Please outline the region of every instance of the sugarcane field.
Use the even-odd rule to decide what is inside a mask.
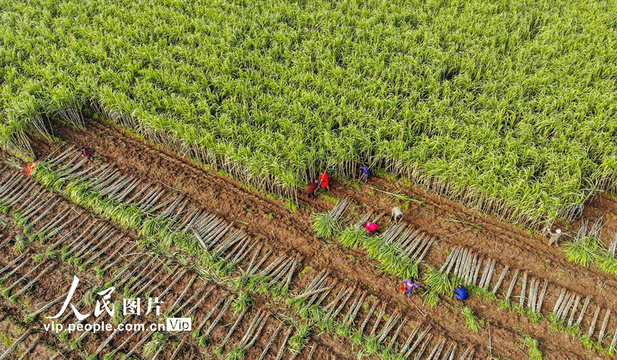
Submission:
[[[617,359],[617,5],[612,1],[315,0],[132,0],[0,0],[0,360],[129,360],[253,360],[468,360]]]

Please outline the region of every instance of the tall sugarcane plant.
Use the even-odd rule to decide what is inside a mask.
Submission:
[[[579,35],[588,29],[603,30],[605,10],[600,3],[587,4],[572,12],[566,3],[532,4],[527,9],[533,16],[500,0],[497,13],[481,11],[483,4],[476,1],[461,9],[447,1],[431,8],[416,7],[410,12],[407,1],[367,7],[362,15],[320,0],[307,5],[263,0],[249,3],[230,13],[224,3],[211,3],[199,8],[189,6],[181,8],[163,0],[133,2],[130,6],[117,0],[71,2],[66,0],[42,4],[11,2],[2,8],[3,75],[0,84],[0,146],[31,160],[33,152],[29,133],[53,138],[52,118],[82,128],[85,113],[96,113],[170,149],[222,171],[246,183],[296,200],[299,186],[315,178],[323,168],[340,177],[357,178],[359,164],[385,168],[435,192],[501,218],[534,227],[552,223],[558,217],[566,218],[589,196],[582,189],[615,189],[617,168],[615,136],[608,120],[613,117],[611,88],[615,34],[591,38]],[[73,22],[82,15],[95,19],[113,16],[117,21]],[[134,34],[165,34],[165,39],[150,40]],[[318,19],[326,31],[313,31],[318,14],[325,14]],[[431,18],[426,27],[415,26],[419,19]],[[549,62],[537,53],[557,53]],[[364,17],[380,19],[380,26],[364,21]],[[264,21],[285,13],[283,22]],[[533,43],[537,37],[551,40],[541,44]],[[48,17],[57,18],[49,32]],[[241,37],[237,29],[252,29]],[[588,54],[598,54],[590,65]],[[563,82],[564,71],[572,77]],[[528,68],[536,70],[530,79]]]

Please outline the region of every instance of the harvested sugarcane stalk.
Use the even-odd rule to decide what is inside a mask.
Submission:
[[[560,321],[563,320],[564,313],[568,310],[571,305],[572,302],[574,297],[574,294],[567,294],[564,299],[563,303],[562,304],[558,310],[556,315],[556,319]]]
[[[531,284],[529,288],[529,297],[527,300],[527,306],[531,311],[532,313],[536,313],[536,305],[538,302],[538,293],[540,286],[540,280],[538,279],[531,279]]]
[[[548,282],[545,278],[542,288],[538,293],[535,301],[534,310],[535,313],[540,314],[542,313],[542,307],[543,303],[546,293],[548,285]],[[538,279],[537,288],[538,290],[539,288],[539,281]]]
[[[155,331],[151,330],[133,347],[123,358],[125,360],[130,359],[133,354],[136,353],[137,349],[141,347],[152,335]]]
[[[511,282],[505,297],[506,300],[509,300],[511,296],[513,290],[518,278],[519,272],[519,270],[517,269],[514,274]]]
[[[393,346],[395,345],[402,330],[405,326],[406,324],[406,320],[407,319],[403,318],[394,334],[391,338],[388,344],[388,347],[392,348],[396,351]]]
[[[287,342],[293,331],[293,327],[289,327],[285,335],[285,337],[277,353],[275,360],[281,360],[281,359],[286,348],[286,346]]]
[[[478,256],[476,265],[472,275],[471,284],[474,286],[478,285],[477,284],[479,274],[482,263],[482,259]]]
[[[211,290],[208,290],[194,306],[184,315],[189,316],[202,304],[204,300],[205,301],[210,296],[214,289],[209,289]]]
[[[581,299],[581,296],[577,294],[576,299],[572,308],[568,322],[568,327],[574,326],[573,325],[573,324],[576,312],[577,309]]]
[[[9,298],[13,301],[14,301],[25,292],[29,290],[34,284],[50,270],[51,270],[54,265],[55,264],[51,264],[42,271],[31,281],[27,284],[20,290]]]
[[[463,251],[463,249],[462,248],[457,246],[451,253],[452,254],[452,258],[446,269],[445,274],[448,275],[452,270],[458,261]]]
[[[178,281],[182,279],[187,272],[186,268],[185,270],[184,268],[164,290],[158,297],[162,299],[165,296]]]
[[[217,325],[228,310],[232,303],[235,297],[231,296],[227,299],[227,300],[222,309],[217,316],[213,321],[211,324],[201,337],[200,340],[200,344],[204,344],[209,338],[212,332]]]
[[[617,329],[616,329],[612,339],[611,343],[609,347],[609,350],[617,350],[616,345],[617,347]]]
[[[360,333],[363,333],[365,328],[369,321],[372,315],[379,304],[379,301],[375,301],[368,313],[359,330]]]
[[[24,360],[30,357],[27,355],[29,355],[39,343],[40,341],[40,334],[32,343],[22,354],[17,360]]]
[[[347,291],[347,295],[336,310],[330,315],[329,313],[327,317],[329,320],[330,318],[335,319],[336,319],[355,291],[355,287],[353,288],[352,288]]]
[[[576,322],[575,325],[580,325],[583,319],[586,314],[587,309],[589,304],[591,300],[591,296],[587,296],[584,301],[583,306],[580,312]]]
[[[383,342],[392,330],[398,321],[400,317],[400,313],[399,313],[398,309],[397,309],[388,320],[382,329],[379,335],[378,339],[380,343],[384,343]]]
[[[418,352],[414,357],[414,360],[420,360],[423,355],[426,349],[429,345],[432,339],[433,335],[431,334],[429,334],[426,338],[424,342],[420,348]]]
[[[376,320],[371,331],[371,335],[375,334],[377,331],[379,325],[385,313],[386,307],[385,303],[383,303]]]
[[[7,270],[16,263],[20,261],[27,255],[28,255],[28,252],[25,252],[21,254],[16,258],[0,270],[0,274],[4,273]]]
[[[447,351],[444,355],[443,359],[446,360],[454,360],[456,355],[457,345],[455,342],[451,342],[450,346]]]
[[[437,344],[430,353],[427,359],[428,360],[439,359],[444,348],[446,343],[446,339],[442,338],[440,338]]]
[[[521,290],[520,301],[519,305],[522,309],[524,307],[526,292],[527,283],[528,277],[528,273],[524,271],[523,276]]]
[[[260,323],[257,329],[254,333],[252,339],[247,343],[245,347],[248,349],[252,347],[261,334],[262,331],[270,316],[270,314],[269,313],[265,313],[263,319],[260,320]]]
[[[409,357],[421,343],[423,339],[429,335],[428,337],[429,341],[432,336],[429,333],[433,326],[429,325],[418,337],[414,343],[407,351],[405,354],[405,357]]]
[[[197,327],[193,333],[194,337],[198,337],[198,335],[201,330],[212,316],[217,309],[227,300],[228,296],[222,296],[219,300],[215,305],[207,314]]]
[[[315,345],[311,347],[311,351],[309,353],[307,357],[307,360],[312,360],[313,357],[316,349],[317,347],[317,345]]]
[[[96,350],[96,352],[97,354],[102,352],[102,351],[116,335],[119,331],[119,328],[116,328],[101,344]],[[125,318],[122,323],[124,324],[128,319]]]
[[[10,272],[3,278],[4,280],[9,279],[23,267],[33,258],[31,257],[27,257],[26,259],[22,261]],[[28,252],[24,252],[24,254],[29,254]]]
[[[499,278],[492,291],[492,292],[495,296],[501,285],[506,276],[508,271],[509,271],[509,267],[507,265],[503,270]]]
[[[49,302],[45,305],[32,313],[26,315],[24,319],[25,319],[26,324],[27,323],[31,321],[27,319],[31,319],[33,320],[39,315],[50,308],[56,304],[60,303],[61,300],[66,298],[68,294],[68,292],[61,295],[55,299]]]
[[[224,349],[225,346],[230,339],[234,332],[237,327],[240,323],[244,317],[247,311],[248,310],[245,310],[241,312],[239,316],[234,323],[224,339],[219,346],[219,348]]]
[[[206,285],[202,285],[195,291],[191,297],[187,300],[177,309],[172,313],[172,316],[176,316],[178,314],[192,301],[199,296],[204,289],[205,291]]]
[[[179,305],[181,300],[183,299],[186,294],[197,278],[197,275],[194,275],[189,281],[180,295],[172,305],[168,311],[173,312],[174,308]],[[158,297],[162,300],[163,295],[162,295]]]
[[[420,326],[420,324],[416,322],[413,326],[411,332],[408,336],[403,346],[399,352],[401,354],[405,354],[409,348],[413,339],[416,335],[419,330]]]
[[[133,331],[122,344],[112,351],[112,354],[115,354],[120,349],[124,349],[126,345],[130,343],[134,336],[138,334],[141,334],[141,332]],[[145,323],[140,323],[143,324],[145,327]]]
[[[175,360],[177,356],[179,356],[181,350],[184,346],[186,342],[185,340],[182,340],[172,355],[169,360]]]
[[[611,309],[607,309],[605,314],[604,318],[597,341],[600,345],[604,339],[604,337],[606,333],[606,329],[608,325],[611,313]]]
[[[310,292],[299,295],[291,299],[294,300],[300,300],[316,294],[318,294],[325,291],[329,291],[333,289],[333,287],[327,287],[329,288],[324,288],[315,290]]]
[[[43,261],[34,267],[29,271],[4,290],[2,292],[3,295],[11,294],[10,293],[14,287],[20,283],[25,280],[34,272],[38,270],[38,268],[42,266],[47,261]]]
[[[561,307],[561,303],[562,303],[564,299],[566,294],[566,290],[562,288],[560,292],[560,294],[557,301],[556,302],[553,311],[553,313],[556,313],[559,308]]]
[[[259,358],[259,360],[264,360],[270,348],[273,344],[278,335],[282,328],[282,323],[279,323],[273,334],[270,339],[266,346],[262,352]]]
[[[10,354],[24,341],[29,337],[31,333],[31,329],[27,329],[25,333],[20,336],[11,346],[7,348],[5,352],[1,355],[0,356],[0,360],[6,360],[8,359]]]
[[[595,333],[595,329],[598,317],[601,310],[601,309],[599,306],[595,311],[593,319],[590,325],[588,332],[588,337],[592,338],[594,331]]]

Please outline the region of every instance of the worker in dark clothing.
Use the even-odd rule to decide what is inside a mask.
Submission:
[[[92,161],[93,151],[89,146],[86,146],[82,147],[82,156],[84,156],[87,158],[88,162],[90,162]]]
[[[315,197],[314,193],[315,191],[318,187],[320,182],[319,181],[315,181],[308,184],[309,188],[308,189],[308,198],[311,199],[313,200],[311,201],[315,201]]]
[[[365,182],[367,182],[370,175],[370,171],[368,167],[365,165],[364,164],[361,168],[361,172],[362,172],[361,176],[361,180]]]
[[[575,205],[571,211],[571,212],[570,216],[572,220],[570,221],[575,221],[580,218],[584,208],[583,205],[579,204],[580,205]]]
[[[468,297],[468,295],[465,286],[464,286],[461,284],[459,284],[457,288],[454,291],[454,295],[457,300],[463,301],[467,299]]]

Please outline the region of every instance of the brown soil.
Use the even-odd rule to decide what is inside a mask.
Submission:
[[[58,132],[63,140],[76,145],[86,144],[94,148],[96,156],[116,165],[125,172],[149,181],[159,181],[163,184],[183,190],[204,207],[243,228],[252,235],[261,237],[279,251],[296,251],[304,257],[304,263],[317,269],[330,268],[335,277],[376,293],[382,299],[403,308],[409,308],[414,317],[419,317],[415,307],[397,292],[398,280],[379,273],[376,263],[366,261],[362,251],[351,251],[341,247],[336,241],[322,241],[315,238],[311,229],[311,213],[332,209],[333,203],[320,196],[317,202],[309,202],[301,198],[301,210],[294,213],[281,202],[246,189],[239,183],[149,143],[124,135],[115,127],[99,121],[92,121],[87,131],[76,131],[60,126]],[[406,211],[404,221],[436,237],[443,248],[461,245],[493,258],[505,265],[526,271],[553,284],[566,287],[583,295],[591,295],[598,304],[607,307],[617,300],[617,280],[595,268],[586,269],[567,262],[560,248],[546,246],[546,239],[509,224],[481,214],[419,188],[380,178],[372,178],[368,185],[362,185],[358,190],[348,183],[331,181],[331,195],[338,198],[349,197],[360,209],[387,212],[394,202],[389,196],[371,188],[408,195],[424,204],[412,203]],[[513,312],[500,309],[492,303],[473,298],[468,304],[483,318],[491,320],[491,340],[493,353],[515,359],[525,358],[518,349],[526,350],[520,343],[523,331],[538,338],[546,355],[556,359],[588,357],[592,354],[576,341],[566,341],[567,336],[549,329],[546,322],[535,324]],[[488,344],[486,331],[476,334],[470,333],[461,322],[459,305],[450,300],[446,300],[435,309],[423,309],[433,327],[440,328],[452,339],[464,344],[482,344],[479,354],[486,355]],[[601,197],[586,208],[584,216],[595,216],[600,213],[617,214],[617,202],[607,197]],[[427,259],[430,264],[440,264],[445,258],[445,253],[434,246]],[[55,146],[39,141],[37,148],[40,155],[47,154]],[[414,296],[413,301],[418,308],[422,306],[421,300]],[[606,229],[617,229],[612,219]],[[602,358],[597,353],[594,358]]]
[[[92,285],[100,285],[110,279],[109,274],[103,282],[91,274],[80,272],[59,260],[46,260],[41,270],[50,264],[54,264],[54,268],[30,290],[18,299],[26,304],[30,303],[30,309],[38,309],[66,292],[70,285],[73,273],[77,273],[82,281],[73,299],[81,299],[88,292]],[[203,281],[197,280],[187,289],[189,281],[196,274],[187,274],[170,289],[170,294],[163,300],[169,305],[175,302],[184,291],[188,294],[194,294],[198,287],[206,286]],[[221,296],[228,293],[216,286],[207,285],[213,292],[196,312],[194,318],[195,326],[201,322],[205,315]],[[265,328],[264,333],[272,332],[276,322],[277,312],[284,309],[285,305],[265,303],[262,299],[257,299],[256,309],[264,309],[273,314]],[[229,311],[222,318],[220,324],[211,335],[211,343],[218,343],[226,336],[228,327],[236,320]],[[85,339],[84,347],[89,353],[93,353],[98,347],[110,334],[105,332],[97,334],[92,334]],[[12,239],[19,231],[8,218],[2,218],[7,226],[0,231],[0,239]],[[335,349],[341,346],[341,343],[325,337],[325,342],[319,341],[319,352],[341,353]],[[9,285],[38,265],[29,259],[25,266],[6,280],[5,286]],[[12,250],[12,240],[0,253],[2,268],[16,257]],[[249,322],[244,321],[234,334],[229,344],[234,344],[248,329]],[[195,341],[187,334],[181,334],[187,341],[187,347],[184,352],[204,353],[194,345]],[[111,348],[119,346],[129,337],[130,333],[119,333],[110,344]],[[69,207],[76,207],[63,201],[46,218],[51,219]],[[48,245],[42,247],[35,241],[28,250],[30,254],[44,252]],[[101,259],[118,252],[126,245],[122,242],[114,249],[110,249]],[[128,352],[139,340],[141,334],[131,340],[124,349]],[[19,290],[21,286],[37,275],[37,271],[13,289],[13,293]],[[255,352],[262,347],[267,339],[262,336],[257,343],[256,349],[250,351]],[[75,234],[80,234],[91,223],[96,219],[91,214],[92,220],[85,223]],[[48,314],[56,313],[60,308],[61,302],[47,310]],[[15,316],[22,318],[33,310],[16,311]],[[170,285],[173,279],[171,277],[159,287],[160,291]],[[80,333],[72,335],[72,342],[77,339]],[[40,317],[37,321],[37,327],[43,326]],[[248,314],[245,318],[250,319],[254,314]],[[186,295],[183,300],[188,300],[191,295]],[[119,265],[128,264],[129,259]],[[39,229],[44,224],[40,224],[35,228]],[[194,299],[189,308],[198,300]],[[62,249],[69,241],[58,248]],[[92,318],[85,321],[91,324]],[[204,330],[211,324],[209,323],[202,329]],[[59,195],[50,195],[57,198]],[[45,336],[51,336],[48,332]]]

